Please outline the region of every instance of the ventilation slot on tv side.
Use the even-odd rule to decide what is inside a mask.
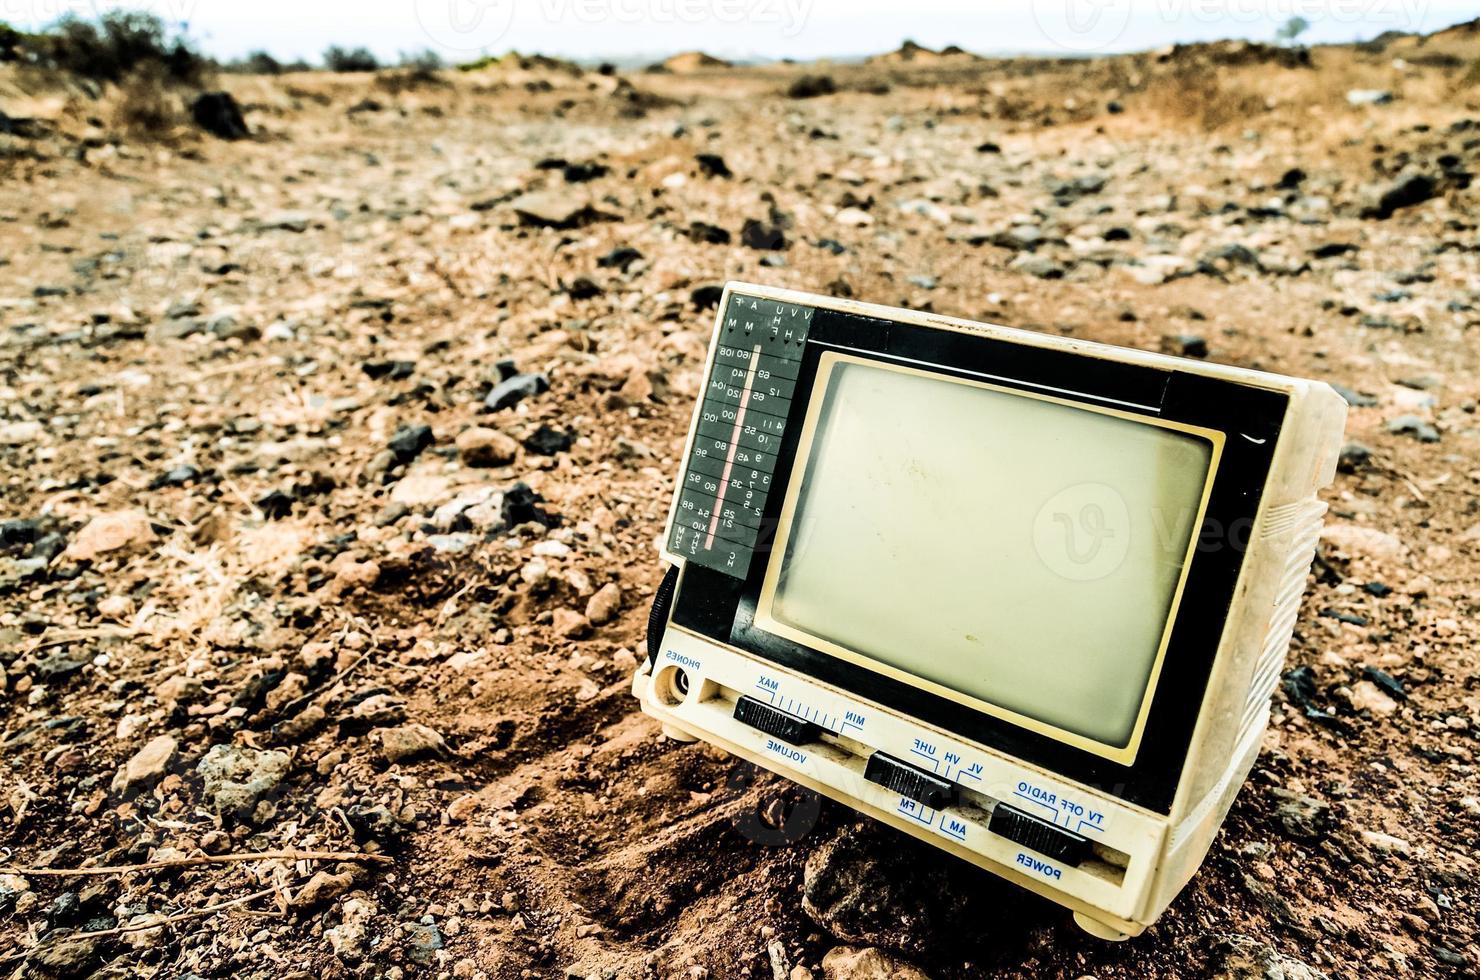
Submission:
[[[1239,742],[1254,727],[1262,724],[1272,695],[1285,663],[1285,653],[1298,616],[1307,576],[1312,562],[1327,506],[1324,502],[1312,498],[1273,509],[1269,514],[1264,533],[1266,537],[1289,534],[1288,558],[1278,587],[1268,630],[1255,668],[1243,717],[1239,730]]]

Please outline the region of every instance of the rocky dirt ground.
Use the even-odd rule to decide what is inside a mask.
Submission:
[[[0,560],[0,963],[4,976],[311,977],[1310,977],[1471,975],[1479,967],[1476,588],[1480,575],[1480,207],[1470,176],[1480,162],[1480,36],[1472,25],[1435,38],[1310,54],[1225,44],[1092,62],[989,62],[916,53],[861,65],[610,76],[528,59],[465,74],[227,78],[254,135],[232,143],[189,131],[132,136],[128,98],[18,74],[0,76]],[[1155,928],[1128,945],[1089,940],[1053,907],[704,747],[666,743],[627,694],[659,568],[655,555],[721,284],[731,278],[833,293],[1320,378],[1339,385],[1354,407],[1330,517],[1261,759],[1199,875]]]

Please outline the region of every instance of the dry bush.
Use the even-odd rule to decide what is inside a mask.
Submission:
[[[135,140],[165,141],[172,137],[185,120],[179,96],[161,72],[144,68],[129,75],[121,83],[113,106],[112,119],[114,126]]]
[[[1268,108],[1264,97],[1242,86],[1210,66],[1188,65],[1178,67],[1153,79],[1147,84],[1142,99],[1146,108],[1171,123],[1191,124],[1205,131],[1212,131],[1236,124],[1245,123],[1265,113]]]

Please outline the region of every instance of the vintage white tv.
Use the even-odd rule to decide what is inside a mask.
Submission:
[[[1071,908],[1079,925],[1102,939],[1126,939],[1156,920],[1198,867],[1257,754],[1326,508],[1315,494],[1333,479],[1346,405],[1325,383],[735,282],[724,293],[661,554],[669,569],[654,602],[647,651],[632,690],[669,737],[711,742]]]

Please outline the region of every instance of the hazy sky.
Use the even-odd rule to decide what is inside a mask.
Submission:
[[[935,48],[952,43],[979,52],[1087,52],[1145,49],[1173,42],[1239,37],[1267,40],[1293,15],[1301,15],[1312,25],[1301,39],[1313,43],[1369,38],[1386,30],[1428,32],[1478,15],[1477,0],[479,0],[12,0],[0,0],[0,19],[34,27],[70,10],[86,16],[115,6],[148,9],[173,22],[184,22],[203,49],[224,59],[262,48],[281,58],[316,59],[328,44],[368,47],[385,60],[401,52],[433,48],[451,60],[514,49],[584,58],[666,53],[695,48],[732,57],[809,58],[866,54],[894,48],[906,37]]]

